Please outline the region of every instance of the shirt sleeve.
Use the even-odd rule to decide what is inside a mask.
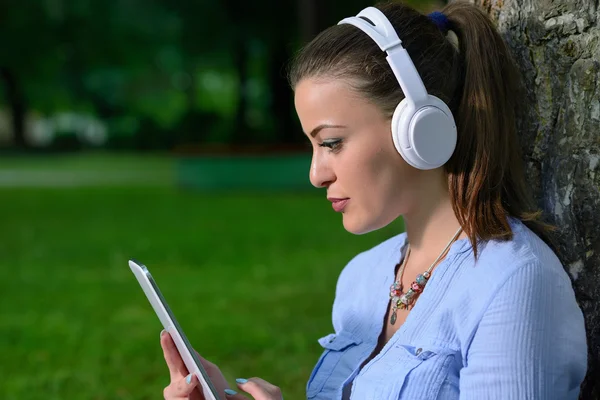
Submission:
[[[460,400],[500,399],[505,400],[519,399],[536,400],[557,399],[566,400],[578,398],[580,386],[586,372],[587,348],[583,315],[576,302],[571,283],[567,275],[535,263],[531,263],[518,268],[496,291],[474,331],[465,358],[465,365],[460,373]]]

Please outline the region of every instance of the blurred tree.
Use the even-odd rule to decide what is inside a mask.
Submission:
[[[248,143],[267,140],[288,143],[303,140],[293,106],[293,97],[284,71],[294,51],[325,27],[373,2],[365,0],[330,1],[300,0],[293,2],[248,2],[196,0],[133,0],[113,2],[98,0],[47,0],[36,2],[5,0],[0,3],[0,76],[6,105],[11,111],[16,145],[25,146],[25,120],[29,109],[39,111],[42,115],[65,111],[94,114],[108,125],[112,143],[140,148],[170,147],[183,143],[199,143],[214,140]]]
[[[174,1],[161,0],[162,6],[178,18],[180,22],[181,28],[176,44],[181,60],[179,70],[173,71],[176,85],[185,95],[186,103],[185,112],[176,128],[180,130],[178,144],[191,144],[208,140],[210,130],[214,130],[218,123],[215,111],[202,109],[199,100],[201,96],[214,96],[203,92],[203,83],[198,81],[203,70],[217,70],[224,74],[228,73],[231,55],[231,44],[234,36],[228,20],[228,14],[222,2],[179,0]]]
[[[0,63],[8,102],[13,112],[15,141],[24,145],[23,130],[26,105],[48,114],[63,109],[94,112],[106,119],[125,112],[140,112],[137,101],[140,93],[131,93],[139,81],[146,80],[146,88],[160,88],[165,80],[160,71],[153,67],[158,50],[168,46],[174,39],[178,29],[177,22],[153,3],[136,0],[125,2],[105,2],[98,0],[83,0],[76,2],[57,0],[48,0],[44,2],[21,2],[13,0],[0,1],[0,44],[3,50],[0,56]]]
[[[11,114],[11,124],[14,134],[14,143],[16,147],[21,148],[27,147],[27,143],[25,139],[24,132],[25,113],[26,107],[22,91],[22,87],[19,82],[15,72],[7,67],[0,66],[0,76],[4,83],[6,94],[6,98],[10,106]]]
[[[317,0],[297,0],[297,6],[299,21],[298,20],[299,30],[299,35],[301,42],[306,43],[310,41],[321,29],[322,25],[321,20],[323,14],[320,7],[324,2]]]
[[[5,93],[5,98],[12,115],[12,126],[14,133],[14,143],[20,147],[25,147],[26,143],[24,135],[24,121],[27,108],[27,101],[26,84],[31,76],[41,76],[48,77],[56,73],[59,65],[59,58],[51,45],[56,42],[47,8],[25,2],[14,0],[5,0],[0,3],[0,55],[0,73]]]
[[[243,143],[251,141],[246,122],[246,117],[248,109],[248,66],[249,62],[248,45],[248,38],[254,35],[252,27],[256,24],[252,10],[255,4],[248,2],[239,2],[235,0],[222,0],[224,6],[228,17],[227,23],[221,28],[223,32],[232,34],[230,45],[230,49],[233,55],[233,61],[234,67],[237,73],[239,86],[237,102],[233,128],[233,141],[237,143]]]

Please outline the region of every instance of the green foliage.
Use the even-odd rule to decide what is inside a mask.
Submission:
[[[140,0],[118,1],[89,0],[67,1],[60,0],[28,1],[6,0],[0,3],[0,65],[16,76],[17,89],[23,94],[28,110],[48,115],[62,111],[74,111],[93,115],[104,121],[123,118],[135,119],[138,130],[124,139],[124,131],[109,124],[109,135],[131,146],[144,140],[146,132],[141,130],[142,125],[153,126],[153,133],[142,147],[166,146],[190,142],[227,141],[250,137],[251,141],[274,141],[283,133],[277,131],[281,119],[295,119],[287,115],[273,115],[273,103],[291,100],[273,96],[273,80],[282,79],[283,63],[279,71],[271,65],[286,62],[274,56],[283,47],[291,51],[300,45],[298,3],[265,1],[254,2],[174,0]],[[369,0],[354,0],[342,2],[317,2],[319,15],[301,17],[319,19],[319,27],[328,26],[368,5],[374,4]],[[210,125],[199,127],[193,135],[182,131],[189,115],[217,116]],[[236,112],[242,113],[241,125],[234,123]],[[412,0],[413,4],[431,4],[422,0]],[[10,107],[5,97],[3,106]]]

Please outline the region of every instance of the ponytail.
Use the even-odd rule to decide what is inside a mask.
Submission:
[[[523,162],[517,132],[518,113],[524,105],[520,104],[522,85],[519,71],[508,47],[496,29],[488,15],[479,8],[469,3],[455,2],[444,7],[443,12],[447,16],[452,30],[458,39],[460,79],[454,103],[458,104],[455,114],[459,138],[456,151],[446,167],[449,177],[449,187],[455,213],[468,235],[477,255],[476,239],[494,239],[507,240],[513,237],[507,217],[512,216],[521,220],[551,245],[549,236],[550,226],[539,221],[540,212],[535,209],[525,182]]]

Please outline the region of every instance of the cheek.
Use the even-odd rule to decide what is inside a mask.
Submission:
[[[383,146],[366,145],[358,147],[345,155],[344,166],[341,170],[344,175],[344,180],[352,186],[352,191],[354,196],[360,198],[364,207],[374,210],[384,208],[390,197],[396,194],[402,180],[402,172],[398,154]]]
[[[342,171],[346,173],[346,179],[351,180],[353,186],[358,186],[373,189],[373,186],[377,185],[377,181],[385,174],[386,162],[382,159],[387,158],[385,153],[381,148],[365,146],[358,146],[347,152],[344,156]]]
[[[365,163],[365,170],[368,170],[370,175],[372,176],[373,182],[388,189],[398,183],[398,179],[403,175],[402,170],[402,166],[400,162],[399,156],[396,152],[389,149],[380,147],[373,152]]]
[[[373,205],[378,202],[380,208],[394,210],[403,203],[409,202],[413,196],[411,194],[416,187],[418,171],[406,163],[394,149],[381,148],[375,153],[365,165],[365,169],[368,173],[370,182],[368,186],[370,190],[367,193],[371,198]]]

